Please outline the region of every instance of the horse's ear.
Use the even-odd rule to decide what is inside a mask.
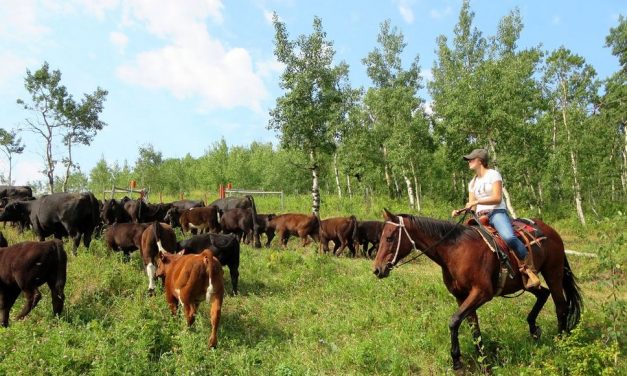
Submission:
[[[385,208],[384,209],[383,216],[386,221],[393,221],[393,220],[395,216]]]

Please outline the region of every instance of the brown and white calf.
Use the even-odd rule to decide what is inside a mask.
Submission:
[[[170,225],[163,223],[153,222],[153,224],[147,227],[142,234],[141,241],[141,256],[145,267],[149,285],[148,289],[149,293],[154,293],[155,285],[154,279],[160,251],[167,250],[171,252],[176,252],[178,249],[177,239],[174,231]]]
[[[160,262],[156,273],[157,277],[164,278],[166,300],[173,315],[176,315],[179,303],[183,305],[184,313],[189,327],[194,323],[199,304],[205,299],[210,305],[212,329],[208,345],[214,349],[217,345],[217,331],[221,315],[221,311],[224,295],[224,285],[223,270],[220,263],[210,250],[206,249],[200,254],[183,255],[160,252]]]
[[[217,206],[208,206],[206,207],[197,207],[182,211],[179,220],[183,233],[200,231],[200,233],[213,232],[217,233],[221,230],[219,222],[219,214]]]

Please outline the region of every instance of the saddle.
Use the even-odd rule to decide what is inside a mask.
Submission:
[[[516,253],[510,249],[506,242],[502,239],[496,229],[489,224],[489,218],[485,215],[469,219],[466,224],[476,229],[488,246],[498,257],[501,263],[501,267],[498,276],[496,296],[500,295],[504,287],[507,276],[514,278],[515,273],[510,262],[508,255],[513,256],[523,277],[523,283],[527,283],[525,277],[529,277],[525,271],[527,267],[524,261],[520,259]],[[523,243],[527,249],[530,263],[533,273],[533,245],[540,246],[542,240],[547,239],[533,220],[522,218],[517,218],[511,221],[514,233]]]
[[[523,242],[529,253],[531,253],[533,245],[540,245],[542,240],[547,239],[533,220],[525,218],[517,218],[512,220],[512,225],[515,235]],[[501,237],[495,228],[490,225],[488,216],[483,215],[479,217],[478,216],[479,222],[478,224],[474,217],[469,219],[466,224],[470,226],[477,226],[480,224],[488,233],[500,250],[501,251],[507,254],[511,253],[518,259],[517,253],[512,251]]]

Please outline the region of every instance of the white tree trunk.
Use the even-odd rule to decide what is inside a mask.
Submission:
[[[347,174],[346,173],[347,190],[348,193],[350,198],[352,198],[352,189],[351,185],[350,176]]]
[[[312,211],[315,215],[319,217],[320,205],[319,181],[317,161],[316,160],[315,152],[311,150],[310,155],[312,178]]]
[[[415,209],[415,199],[414,192],[411,181],[407,175],[408,174],[403,174],[403,177],[405,181],[407,188],[407,192],[411,209]]]
[[[562,80],[562,90],[563,94],[561,111],[563,124],[565,129],[571,162],[571,167],[573,174],[573,183],[574,199],[576,206],[577,215],[582,225],[585,225],[585,218],[582,207],[581,189],[578,177],[577,157],[574,149],[573,148],[570,131],[568,124],[566,111],[567,105],[567,101],[566,97],[567,89],[565,84]]]
[[[576,207],[577,214],[581,224],[584,225],[586,224],[582,206],[581,190],[578,178],[577,163],[575,154],[572,148],[570,152],[571,161],[571,165],[573,172],[573,177],[574,179],[573,184],[574,196]]]
[[[416,208],[419,213],[421,211],[421,207],[420,194],[421,186],[419,185],[413,162],[410,162],[413,177],[413,181],[415,190],[415,194]]]
[[[393,192],[392,179],[390,173],[388,164],[387,159],[387,150],[385,146],[383,144],[382,148],[384,160],[384,170],[386,183],[388,188],[388,191],[391,195]]]
[[[342,198],[342,192],[340,183],[339,172],[337,164],[337,153],[334,153],[334,159],[333,159],[335,178],[336,186],[339,198]]]

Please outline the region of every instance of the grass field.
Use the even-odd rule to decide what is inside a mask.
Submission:
[[[78,256],[69,256],[65,311],[59,318],[52,317],[49,290],[42,286],[43,299],[24,321],[13,320],[22,304],[20,298],[12,311],[10,328],[0,328],[0,375],[123,375],[409,375],[437,375],[451,373],[448,322],[456,307],[454,299],[444,288],[439,267],[425,257],[393,271],[389,278],[380,281],[372,275],[372,260],[318,255],[315,244],[302,249],[293,238],[287,250],[275,248],[258,250],[243,245],[240,272],[240,295],[225,298],[217,350],[207,348],[210,326],[207,303],[201,304],[201,312],[191,330],[187,328],[182,315],[171,317],[161,290],[154,297],[146,294],[147,282],[141,261],[136,253],[125,263],[120,254],[110,253],[98,239],[88,250],[80,247]],[[557,336],[553,303],[550,299],[537,320],[544,334],[537,344],[530,338],[525,318],[535,301],[529,293],[514,299],[497,299],[480,308],[479,314],[487,356],[483,359],[475,353],[468,325],[461,325],[460,338],[466,373],[510,375],[528,374],[617,375],[626,373],[624,354],[625,302],[624,275],[616,265],[626,265],[627,219],[620,217],[599,221],[595,227],[582,228],[569,220],[553,223],[564,237],[566,248],[599,255],[595,257],[568,257],[583,292],[585,307],[582,322],[570,336]],[[322,210],[332,214],[353,213],[373,218],[380,205],[395,205],[388,202],[376,203],[366,210],[330,202]],[[308,212],[308,202],[302,199],[286,202],[287,211]],[[30,233],[19,236],[11,229],[2,230],[11,243],[33,238]],[[259,200],[260,212],[277,211],[270,202]],[[427,211],[428,215],[443,218],[447,209]],[[225,268],[225,279],[230,293],[230,281]]]

